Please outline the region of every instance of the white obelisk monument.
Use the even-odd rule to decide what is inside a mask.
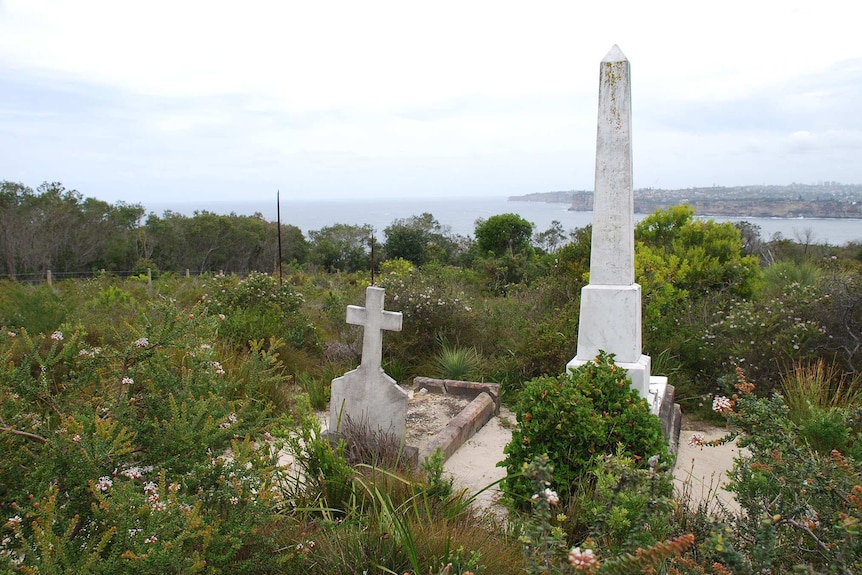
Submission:
[[[601,62],[598,113],[594,207],[589,284],[582,289],[577,354],[567,365],[567,369],[577,367],[594,359],[600,350],[615,354],[616,364],[626,369],[635,389],[648,400],[651,362],[649,357],[642,354],[642,329],[641,286],[634,282],[634,224],[632,156],[630,65],[616,44]]]

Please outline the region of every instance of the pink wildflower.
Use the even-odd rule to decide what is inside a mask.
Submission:
[[[95,486],[98,491],[106,492],[113,484],[113,482],[110,477],[106,476],[102,476],[104,477],[100,477]]]
[[[223,429],[229,428],[232,424],[237,422],[239,420],[238,419],[235,413],[230,413],[226,421],[220,424],[219,427]]]
[[[121,474],[131,479],[138,479],[142,478],[143,474],[152,471],[152,466],[146,466],[142,467],[138,466],[133,466],[128,468],[121,472]]]
[[[63,341],[64,337],[63,333],[61,331],[57,330],[50,335],[51,339],[55,341]]]
[[[725,415],[732,411],[732,404],[731,400],[726,397],[722,396],[716,396],[713,401],[712,410],[720,414]]]
[[[17,335],[15,332],[11,331],[7,331],[7,336],[11,338],[13,338],[17,336]]]
[[[593,550],[589,549],[581,550],[580,547],[573,547],[568,554],[568,562],[577,570],[582,570],[591,569],[597,567],[599,563],[594,554]]]
[[[134,343],[136,347],[147,347],[149,344],[148,338],[144,337],[137,339]]]
[[[122,380],[122,384],[125,385],[132,385],[135,383],[134,382],[133,378],[129,377],[124,377]]]
[[[691,446],[702,446],[705,442],[705,438],[703,434],[699,433],[693,433],[688,443],[690,447]]]
[[[13,528],[17,526],[21,523],[22,519],[19,515],[16,515],[8,519],[6,525],[11,528]]]

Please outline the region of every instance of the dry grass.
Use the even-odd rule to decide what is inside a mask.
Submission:
[[[806,421],[814,410],[828,410],[834,408],[846,408],[862,404],[862,382],[859,378],[851,379],[835,364],[828,365],[822,359],[812,363],[798,363],[781,378],[781,389],[784,401],[788,408],[790,419],[796,423]]]

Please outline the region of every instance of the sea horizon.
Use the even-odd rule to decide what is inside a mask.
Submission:
[[[570,211],[568,204],[508,200],[508,197],[438,197],[434,198],[400,198],[376,199],[372,198],[303,200],[289,198],[281,200],[281,223],[298,227],[305,234],[334,224],[371,225],[377,237],[383,240],[385,228],[398,220],[429,213],[453,234],[472,237],[477,219],[485,219],[502,213],[515,213],[534,224],[534,232],[541,232],[551,227],[553,221],[559,221],[566,233],[593,223],[593,212]],[[762,239],[769,240],[776,234],[794,241],[841,246],[849,242],[862,242],[862,220],[848,219],[721,217],[702,216],[702,219],[735,222],[746,221],[760,227]],[[278,216],[275,197],[271,201],[251,200],[192,202],[155,202],[142,204],[148,214],[153,213],[163,218],[165,211],[191,216],[196,212],[204,211],[219,214],[253,215],[258,212],[267,221],[277,221]],[[634,214],[638,222],[648,214]]]

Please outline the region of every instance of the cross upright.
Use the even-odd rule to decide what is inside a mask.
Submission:
[[[364,326],[362,354],[360,368],[369,373],[375,373],[382,370],[382,334],[384,330],[391,331],[402,331],[402,313],[383,310],[383,306],[385,290],[379,287],[369,286],[366,290],[366,302],[365,307],[351,305],[347,307],[346,320],[348,324]]]

